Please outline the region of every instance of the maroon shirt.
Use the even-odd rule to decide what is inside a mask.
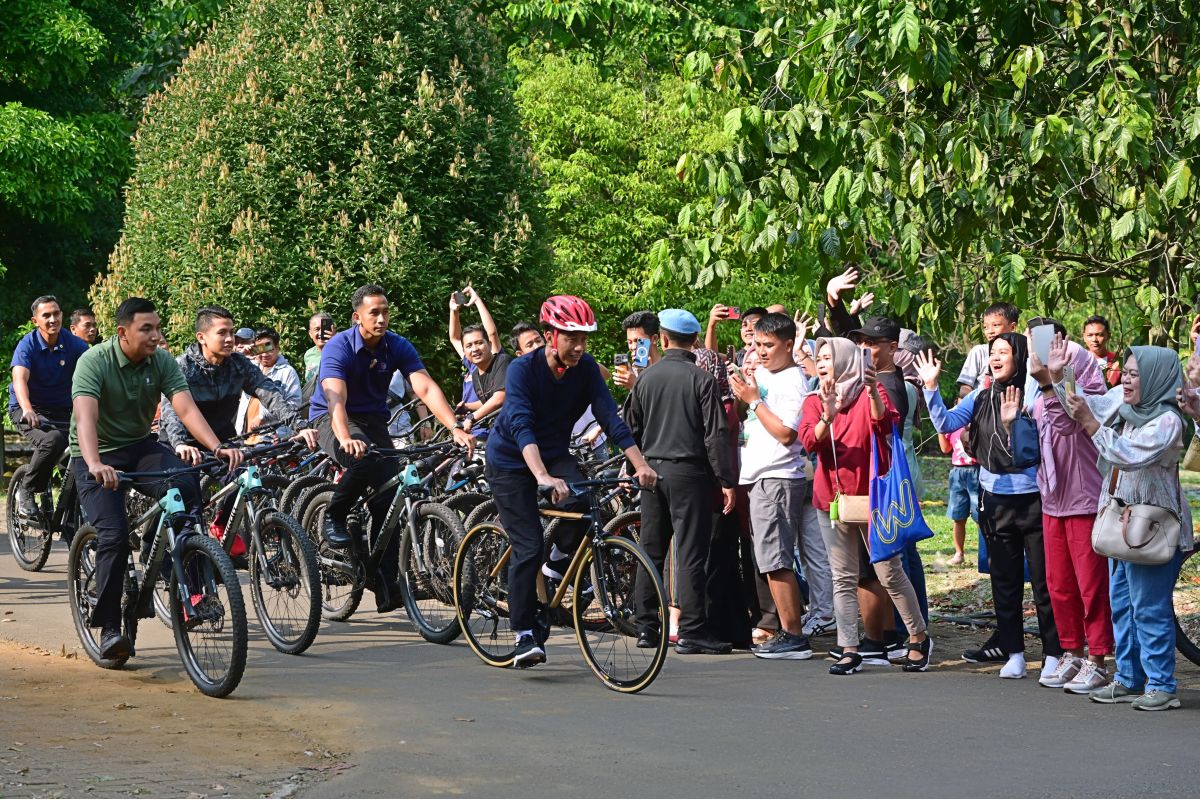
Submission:
[[[899,415],[885,392],[881,391],[885,409],[884,418],[877,421],[870,418],[870,393],[864,389],[851,407],[837,414],[833,421],[832,441],[837,445],[837,483],[845,495],[868,495],[872,468],[871,445],[871,434],[874,433],[880,453],[880,470],[886,472],[890,466],[890,438],[893,426],[899,422]],[[798,433],[801,442],[808,452],[817,454],[818,460],[813,489],[814,506],[827,513],[836,492],[833,474],[833,454],[829,435],[818,443],[814,430],[822,415],[823,405],[819,393],[813,393],[805,401]]]

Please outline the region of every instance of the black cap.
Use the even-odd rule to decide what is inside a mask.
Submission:
[[[852,331],[847,334],[848,338],[858,337],[872,339],[881,339],[895,342],[899,342],[901,331],[900,325],[894,320],[884,317],[868,317],[861,328]]]

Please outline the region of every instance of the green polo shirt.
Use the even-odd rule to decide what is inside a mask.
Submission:
[[[121,348],[117,338],[111,338],[89,349],[77,362],[72,383],[72,399],[79,397],[94,397],[100,406],[97,427],[100,453],[105,453],[139,442],[151,435],[151,425],[161,397],[171,398],[176,393],[190,389],[178,365],[166,350],[158,349],[152,356],[137,363],[130,361]],[[70,428],[70,454],[75,457],[81,456],[74,416]]]

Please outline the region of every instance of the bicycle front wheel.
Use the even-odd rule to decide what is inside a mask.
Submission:
[[[190,614],[185,610],[176,576],[172,572],[171,589],[171,607],[176,645],[187,675],[201,692],[211,697],[225,697],[235,690],[242,677],[246,663],[248,636],[246,613],[238,577],[230,558],[215,539],[202,535],[186,536],[182,544],[183,571],[187,585],[182,591],[187,593],[193,608]]]
[[[588,548],[575,575],[572,608],[577,640],[585,660],[594,673],[608,688],[625,693],[639,693],[654,681],[664,664],[669,643],[667,636],[661,635],[667,619],[663,587],[658,572],[638,544],[621,535],[607,535],[599,546]],[[635,588],[641,589],[647,598],[641,619],[660,632],[655,647],[640,648],[636,645],[639,629]],[[596,617],[603,617],[604,623],[596,624]]]
[[[456,612],[453,590],[453,567],[456,551],[465,534],[459,516],[441,503],[423,503],[416,508],[416,539],[406,527],[399,548],[401,590],[407,614],[424,639],[432,643],[448,644],[458,637],[461,631]]]
[[[301,527],[291,516],[272,510],[263,516],[259,534],[264,552],[250,554],[251,593],[259,621],[272,645],[281,652],[294,655],[302,653],[311,645],[317,634],[321,618],[321,588],[315,546]]]
[[[19,513],[17,499],[18,488],[28,474],[28,465],[17,468],[10,480],[7,495],[7,525],[11,551],[18,565],[22,570],[36,572],[43,568],[51,551],[52,541],[52,534],[36,517],[30,518]]]
[[[454,569],[454,598],[459,624],[472,650],[488,665],[499,667],[511,666],[516,649],[516,638],[509,619],[507,564],[502,564],[510,549],[508,536],[500,525],[493,523],[483,523],[469,530],[458,549]]]
[[[1176,646],[1180,653],[1194,663],[1200,665],[1200,559],[1194,557],[1194,551],[1185,556],[1173,593],[1176,634]]]

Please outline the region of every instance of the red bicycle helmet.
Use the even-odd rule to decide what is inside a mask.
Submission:
[[[587,303],[578,297],[567,295],[557,295],[547,299],[541,307],[540,320],[544,325],[566,332],[595,332],[597,328],[595,315]]]

